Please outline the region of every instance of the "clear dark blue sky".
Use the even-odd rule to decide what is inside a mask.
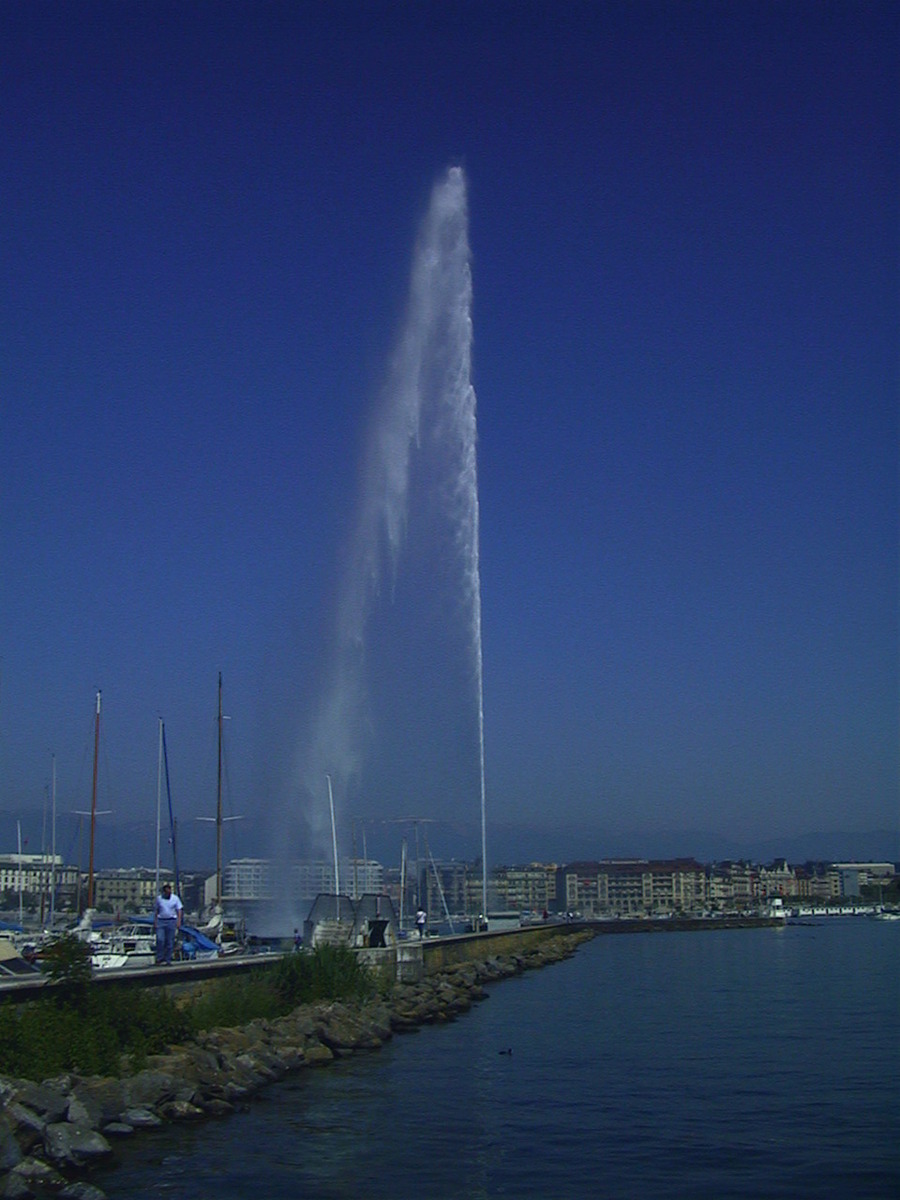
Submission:
[[[624,830],[636,851],[672,830],[727,849],[810,831],[898,828],[898,11],[893,3],[139,3],[8,2],[0,6],[0,671],[0,810],[24,817],[34,847],[55,751],[60,812],[90,806],[93,692],[104,690],[101,807],[154,826],[158,716],[165,717],[175,803],[183,821],[215,809],[216,672],[225,673],[230,804],[247,815],[245,848],[262,815],[295,803],[296,751],[315,667],[328,640],[340,548],[352,524],[363,435],[403,311],[414,237],[434,181],[450,163],[463,164],[469,183],[480,472],[489,856],[558,854],[604,855]],[[360,815],[451,817],[472,857],[478,852],[478,794],[439,793],[452,744],[398,755],[396,788],[383,760],[377,793],[356,798]],[[394,661],[399,711],[407,707],[416,661]],[[585,839],[564,844],[561,831],[582,825]]]

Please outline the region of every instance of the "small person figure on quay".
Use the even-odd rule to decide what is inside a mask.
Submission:
[[[424,937],[426,921],[426,912],[421,908],[419,908],[416,914],[415,921],[420,939]]]
[[[295,952],[299,952],[302,946],[302,936],[297,928],[294,929],[293,943]]]
[[[156,933],[156,965],[171,965],[175,942],[175,936],[182,923],[183,906],[179,897],[173,892],[170,884],[167,882],[162,885],[161,894],[157,896],[154,909],[154,926]]]

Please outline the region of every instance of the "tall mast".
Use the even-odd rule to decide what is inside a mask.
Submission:
[[[94,748],[90,838],[89,867],[87,901],[87,908],[93,908],[94,856],[96,813],[100,728],[101,693],[98,689],[96,699],[95,729]]]
[[[172,852],[175,892],[180,895],[177,850],[177,825],[174,815],[171,793],[164,722],[161,727],[162,739],[162,756],[165,774]]]
[[[217,855],[216,882],[216,905],[221,906],[222,888],[222,772],[223,750],[222,739],[223,727],[222,690],[222,675],[219,671],[218,678],[218,768],[217,791],[216,830],[216,851]]]
[[[52,756],[52,784],[51,851],[50,893],[49,916],[49,923],[52,931],[55,911],[56,873],[56,763],[55,752]]]
[[[160,895],[160,880],[161,802],[162,762],[163,738],[163,721],[160,716],[158,723],[158,758],[157,791],[156,838],[155,894]]]
[[[19,901],[19,921],[20,927],[23,923],[23,874],[22,853],[21,820],[17,820],[17,839],[18,861],[17,886]]]
[[[334,806],[331,775],[326,773],[329,801],[332,832],[333,852],[335,887],[335,896],[340,896],[340,888],[339,869]]]

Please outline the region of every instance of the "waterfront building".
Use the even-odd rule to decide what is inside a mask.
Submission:
[[[779,896],[783,898],[796,896],[798,892],[796,875],[794,870],[785,859],[778,859],[769,865],[760,867],[758,872],[759,884],[759,895],[763,899]]]
[[[307,911],[318,895],[335,895],[336,887],[333,860],[299,860],[286,865],[270,859],[245,858],[232,860],[223,868],[222,903],[227,916],[245,921],[252,928],[258,914],[277,900]],[[382,894],[384,890],[384,867],[373,859],[351,858],[339,862],[340,892],[354,901],[367,894]],[[207,883],[207,903],[214,901],[215,879]]]
[[[156,868],[137,867],[133,868],[106,868],[95,873],[93,891],[94,907],[98,912],[115,914],[117,916],[151,914],[158,891]],[[202,906],[205,873],[180,872],[177,882],[178,893],[186,913],[197,913]],[[174,871],[161,867],[158,874],[159,886],[166,881],[175,886]],[[87,896],[87,876],[82,874],[81,897]]]
[[[523,912],[528,911],[539,914],[556,906],[557,886],[557,864],[546,864],[532,863],[526,866],[499,867],[492,874],[492,884],[496,897],[496,904],[499,909]]]
[[[45,907],[49,908],[51,880],[55,883],[56,894],[54,905],[55,911],[74,910],[78,888],[79,874],[77,867],[65,865],[60,856],[15,853],[0,856],[0,896],[4,908],[13,909],[18,906],[21,895],[24,908],[35,912],[41,905],[42,897]]]
[[[268,859],[248,858],[230,860],[224,868],[222,874],[222,900],[234,902],[249,900],[269,900],[272,895],[271,864]]]
[[[97,911],[118,914],[138,914],[152,912],[157,892],[156,873],[155,868],[118,868],[99,871],[94,875],[93,896],[94,906]],[[164,881],[173,882],[173,872],[160,870],[160,884]],[[83,894],[86,894],[86,878],[83,887]]]
[[[692,859],[659,860],[629,859],[567,864],[559,870],[561,881],[560,894],[565,896],[565,910],[587,917],[618,916],[638,916],[694,911],[706,907],[708,894],[706,873],[702,865]]]
[[[736,861],[728,860],[711,865],[708,874],[708,900],[711,907],[727,910],[732,909],[739,910],[758,906],[760,898],[760,885],[758,868],[753,864],[744,860]]]
[[[334,863],[322,860],[305,860],[292,862],[286,867],[270,859],[244,858],[230,861],[223,870],[223,901],[269,900],[287,890],[292,898],[313,901],[318,894],[335,894]],[[381,864],[371,859],[348,859],[339,864],[341,893],[355,899],[365,894],[382,893],[384,884],[384,870]]]
[[[592,917],[605,914],[608,909],[608,888],[605,880],[601,883],[600,872],[600,864],[595,861],[570,863],[560,868],[557,886],[557,894],[565,911]],[[641,874],[639,870],[634,877],[637,897],[642,895]]]
[[[839,872],[831,868],[830,864],[809,862],[794,868],[796,881],[796,895],[800,899],[815,903],[831,903],[841,896],[841,880]]]
[[[439,862],[431,861],[422,869],[419,894],[424,897],[424,907],[429,919],[433,923],[444,919],[448,912],[454,917],[467,913],[467,881],[475,875],[471,864],[453,860]],[[405,913],[414,912],[415,895],[408,895],[405,899]],[[481,881],[479,872],[477,882],[480,896]]]
[[[856,896],[861,894],[863,888],[887,884],[893,879],[895,873],[894,864],[886,862],[865,862],[850,861],[846,862],[837,862],[830,864],[832,870],[838,873],[841,883],[841,895]]]

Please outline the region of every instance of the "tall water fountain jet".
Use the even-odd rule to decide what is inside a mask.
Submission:
[[[362,479],[356,527],[346,558],[339,594],[333,660],[303,759],[304,787],[312,823],[323,834],[323,788],[328,774],[340,804],[363,769],[368,728],[365,650],[373,608],[387,578],[393,590],[398,578],[408,525],[411,477],[427,446],[440,448],[428,461],[439,464],[436,488],[443,517],[453,534],[449,540],[462,593],[456,597],[466,615],[472,684],[475,691],[480,802],[483,912],[487,913],[487,875],[483,678],[476,434],[476,395],[471,381],[472,293],[465,176],[461,168],[453,166],[435,186],[414,254],[407,314],[370,434]]]

